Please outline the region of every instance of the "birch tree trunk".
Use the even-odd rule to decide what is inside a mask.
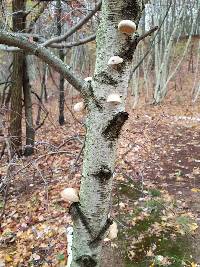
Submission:
[[[128,114],[125,110],[125,102],[127,95],[129,76],[132,58],[137,42],[137,38],[128,36],[119,32],[117,27],[119,22],[124,19],[129,19],[134,21],[138,24],[143,6],[142,1],[130,0],[118,0],[114,1],[108,0],[103,0],[102,5],[102,13],[101,22],[97,34],[97,55],[95,71],[90,88],[90,94],[85,100],[87,107],[88,113],[86,121],[86,140],[84,154],[84,159],[80,192],[80,203],[75,205],[71,211],[74,224],[74,233],[72,251],[72,255],[73,259],[70,267],[85,267],[100,266],[100,261],[102,242],[105,236],[106,225],[109,225],[108,215],[110,211],[110,207],[112,186],[113,175],[115,164],[118,136],[123,125],[128,118]],[[113,106],[106,102],[107,96],[112,93],[118,93],[123,103],[117,106]],[[115,68],[110,67],[107,63],[111,56],[120,56],[124,60],[122,64]]]

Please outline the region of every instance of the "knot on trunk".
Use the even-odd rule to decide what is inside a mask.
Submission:
[[[95,254],[93,257],[88,255],[84,255],[82,256],[75,261],[80,265],[78,266],[85,267],[93,267],[97,266],[97,261],[93,258],[95,258]]]
[[[114,140],[118,138],[122,127],[127,119],[128,119],[129,114],[126,112],[119,112],[110,120],[105,128],[102,133],[105,138],[109,140]]]
[[[110,169],[107,165],[102,165],[94,174],[93,172],[93,176],[97,177],[98,178],[103,182],[104,181],[106,181],[110,179],[112,175],[112,171]]]
[[[118,82],[118,81],[113,78],[112,75],[110,75],[104,71],[103,71],[95,75],[94,76],[94,80],[98,81],[98,82],[114,86],[117,86]]]

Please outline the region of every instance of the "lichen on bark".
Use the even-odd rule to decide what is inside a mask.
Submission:
[[[92,92],[87,97],[87,107],[88,113],[86,121],[86,136],[80,192],[80,208],[89,227],[90,231],[85,226],[83,220],[77,216],[74,222],[74,233],[72,253],[73,255],[73,260],[70,267],[87,267],[100,266],[100,261],[102,242],[105,232],[98,236],[107,224],[110,211],[110,206],[114,168],[115,166],[117,143],[122,127],[128,118],[128,114],[125,110],[125,103],[127,95],[129,76],[132,56],[136,47],[134,41],[118,31],[118,24],[121,19],[133,19],[140,20],[142,1],[130,0],[103,0],[102,5],[101,22],[97,34],[97,54],[94,77],[91,83]],[[118,55],[121,53],[124,57],[124,61],[119,68],[114,68],[108,65],[107,63],[111,56]],[[112,107],[105,101],[110,93],[116,93],[120,95],[122,100],[120,104]],[[126,9],[131,8],[132,14]],[[96,236],[98,242],[93,242]],[[124,52],[129,53],[127,56]]]

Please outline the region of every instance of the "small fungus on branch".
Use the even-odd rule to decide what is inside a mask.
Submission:
[[[79,102],[75,104],[74,107],[74,111],[76,112],[80,112],[84,110],[85,108],[84,102]]]
[[[78,191],[76,189],[72,188],[66,188],[61,192],[61,196],[64,201],[77,202],[79,202],[79,198]]]
[[[117,56],[113,56],[109,59],[108,64],[109,66],[113,66],[123,63],[123,59],[121,57]]]
[[[129,35],[134,33],[136,30],[136,25],[133,21],[129,20],[123,20],[118,24],[118,28],[120,32],[127,34],[129,34]]]
[[[117,105],[121,103],[122,103],[122,101],[119,94],[115,93],[111,93],[113,94],[108,95],[107,99],[107,103],[114,104],[112,105]]]

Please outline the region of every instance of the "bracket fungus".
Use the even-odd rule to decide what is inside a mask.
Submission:
[[[92,81],[92,77],[87,77],[83,80],[87,82],[88,82]]]
[[[118,223],[114,222],[110,225],[109,230],[109,232],[107,238],[111,240],[117,238],[118,233],[118,229],[117,224]]]
[[[120,64],[123,62],[123,58],[122,58],[118,56],[113,56],[109,59],[108,64],[108,65],[113,66]]]
[[[123,20],[118,24],[118,28],[120,32],[127,34],[133,34],[136,30],[136,25],[133,21],[129,20]]]
[[[107,103],[110,103],[116,105],[122,103],[122,101],[119,94],[115,93],[111,93],[113,94],[108,95],[107,99]]]
[[[64,201],[77,202],[79,202],[79,198],[78,191],[76,189],[72,188],[66,188],[61,192],[61,196]]]
[[[75,104],[74,107],[74,111],[76,112],[80,112],[84,110],[85,108],[84,102],[79,102]]]

